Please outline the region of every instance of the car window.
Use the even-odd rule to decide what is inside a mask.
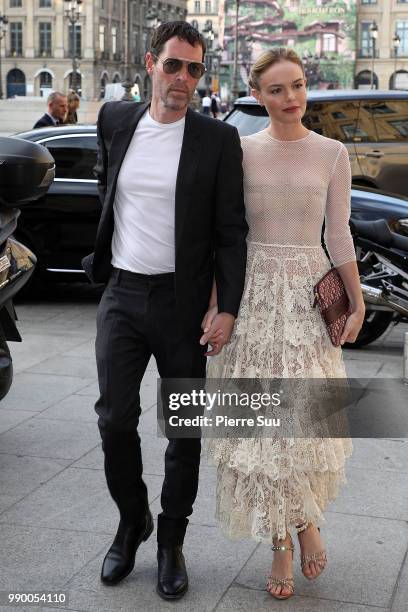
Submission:
[[[237,128],[240,136],[247,136],[258,132],[268,127],[269,123],[269,117],[264,115],[265,110],[258,106],[248,107],[241,106],[239,109],[235,109],[228,117],[226,121]]]
[[[338,140],[342,142],[354,142],[356,136],[359,101],[345,100],[347,101],[337,100],[336,101],[318,102],[309,101],[302,122],[306,127],[324,136]]]
[[[93,169],[96,163],[97,147],[96,137],[92,136],[82,136],[74,137],[70,136],[44,141],[42,144],[46,146],[55,160],[56,166],[56,178],[73,179],[95,179]]]
[[[361,106],[360,113],[362,120],[371,125],[374,136],[373,140],[384,142],[401,141],[405,141],[408,134],[408,100],[376,100],[374,101],[362,101]]]

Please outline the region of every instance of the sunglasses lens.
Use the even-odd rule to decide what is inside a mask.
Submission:
[[[163,63],[163,69],[165,73],[170,74],[174,74],[182,70],[183,60],[175,58],[167,58]],[[204,65],[198,62],[189,62],[187,65],[188,72],[193,78],[198,79],[204,74],[205,70]]]
[[[167,58],[163,63],[163,67],[164,71],[168,74],[173,74],[181,70],[182,68],[182,61],[174,58]]]
[[[205,69],[203,65],[197,62],[192,62],[188,64],[188,70],[191,76],[196,79],[201,78],[201,77],[204,73]]]

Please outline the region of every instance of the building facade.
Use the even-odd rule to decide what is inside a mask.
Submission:
[[[206,35],[211,24],[216,39],[213,48],[217,49],[216,58],[216,83],[223,99],[230,100],[234,97],[235,52],[237,48],[236,90],[243,96],[248,92],[248,77],[252,64],[263,51],[272,46],[277,45],[292,47],[301,56],[308,79],[308,88],[359,88],[408,89],[408,0],[340,0],[336,2],[329,0],[238,0],[221,0],[217,3],[204,0],[188,0],[188,19]],[[214,82],[207,75],[207,82],[200,83],[202,96],[204,86]],[[373,43],[372,28],[373,23],[376,38]],[[236,25],[238,5],[238,28]]]
[[[206,40],[207,47],[207,51],[205,60],[207,71],[200,81],[197,88],[202,97],[208,91],[214,91],[218,92],[220,88],[219,80],[220,76],[220,67],[223,51],[222,47],[223,35],[223,18],[224,0],[187,0],[187,20],[202,33]]]
[[[408,0],[359,0],[358,13],[358,48],[356,65],[355,88],[396,89],[408,90]]]
[[[66,92],[75,85],[85,99],[99,99],[104,96],[105,88],[108,83],[120,83],[125,79],[126,71],[127,48],[129,52],[130,74],[139,87],[141,98],[149,97],[150,81],[144,68],[144,56],[150,40],[151,30],[161,22],[172,19],[185,20],[187,12],[186,0],[170,0],[166,2],[154,2],[150,0],[83,0],[81,16],[76,24],[70,24],[65,12],[68,3],[63,0],[0,0],[0,12],[8,20],[1,46],[1,61],[2,83],[5,97],[46,95],[50,89]],[[127,32],[127,13],[130,21],[130,45],[126,48]],[[73,53],[77,56],[75,74],[73,70]]]

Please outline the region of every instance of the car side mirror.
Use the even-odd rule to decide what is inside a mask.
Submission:
[[[26,204],[39,198],[45,194],[55,178],[55,163],[54,159],[45,147],[36,143],[13,137],[0,137],[0,208],[21,208]]]

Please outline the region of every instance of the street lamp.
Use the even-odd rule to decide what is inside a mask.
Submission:
[[[158,19],[159,15],[158,11],[153,7],[149,7],[147,12],[146,15],[146,21],[148,29],[152,29],[160,25],[160,23]]]
[[[235,36],[234,53],[233,74],[233,78],[232,93],[234,99],[239,96],[238,75],[238,20],[239,14],[240,0],[236,0],[235,23]]]
[[[203,32],[206,32],[207,47],[208,69],[205,76],[206,88],[208,90],[210,89],[210,85],[212,85],[213,57],[213,51],[212,47],[215,36],[210,24],[205,28],[204,27]]]
[[[248,93],[250,93],[250,87],[249,83],[251,68],[253,48],[253,44],[254,40],[252,36],[250,35],[246,35],[244,41],[245,39],[244,51],[245,63],[245,67],[247,72],[248,84]]]
[[[1,46],[2,40],[4,37],[7,31],[8,20],[4,15],[0,15],[0,99],[3,99],[3,92],[2,79],[1,58]]]
[[[144,21],[146,24],[146,31],[144,39],[144,58],[146,53],[150,49],[151,37],[151,30],[159,26],[160,25],[159,14],[155,7],[150,5],[147,9],[145,14]],[[151,80],[146,76],[144,82],[144,98],[147,99],[151,96]]]
[[[134,85],[131,72],[131,37],[130,33],[132,29],[133,20],[132,19],[132,7],[133,3],[132,0],[126,0],[125,5],[125,76],[125,80],[122,85],[125,91],[122,97],[122,100],[129,101],[133,101],[133,97],[131,91]]]
[[[397,32],[396,32],[393,38],[394,59],[394,73],[393,84],[393,88],[396,89],[397,65],[397,60],[398,50],[400,43],[400,38]]]
[[[217,87],[217,90],[220,97],[221,95],[220,71],[221,65],[222,56],[224,49],[224,48],[219,45],[214,49],[213,54],[214,54],[213,65]]]
[[[81,17],[83,0],[64,0],[65,8],[65,15],[71,27],[72,37],[72,73],[71,88],[76,94],[78,89],[77,84],[77,60],[76,37],[76,26]]]
[[[378,27],[375,21],[373,21],[369,29],[372,41],[372,66],[370,82],[370,89],[374,89],[374,65],[376,50],[376,40],[378,36]]]

